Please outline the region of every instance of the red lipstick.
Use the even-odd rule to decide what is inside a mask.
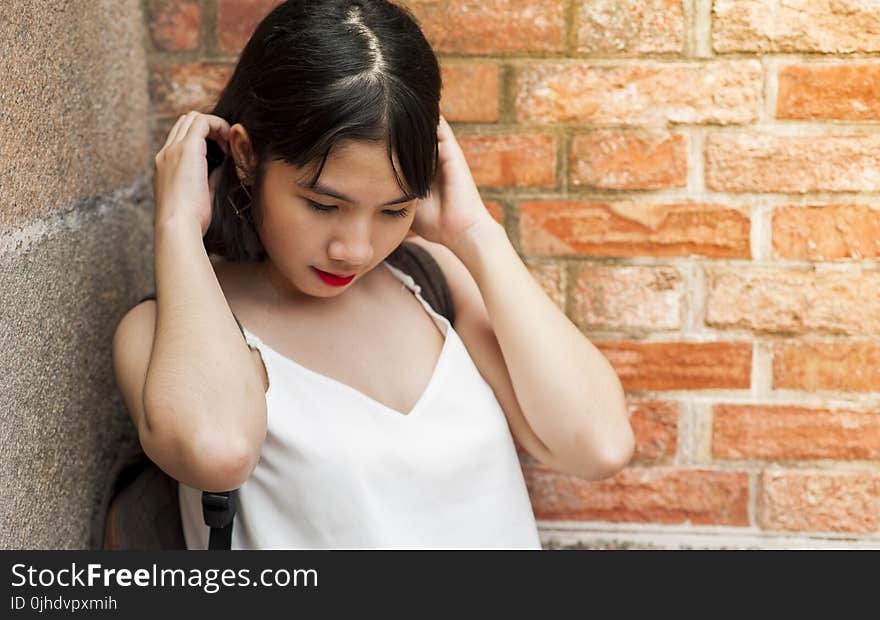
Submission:
[[[325,284],[332,286],[344,286],[353,280],[354,274],[344,277],[322,271],[314,267],[312,268]]]

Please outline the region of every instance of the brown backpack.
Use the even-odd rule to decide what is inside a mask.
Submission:
[[[137,443],[136,446],[119,454],[109,473],[91,523],[89,548],[108,550],[186,550],[178,501],[178,482],[169,476],[147,457]],[[391,265],[410,275],[420,288],[420,293],[430,306],[453,323],[455,318],[450,292],[445,278],[439,266],[429,253],[414,243],[404,241],[387,259]],[[211,529],[209,549],[230,549],[232,530],[237,503],[237,489],[221,493],[203,492],[202,499],[205,522]],[[156,299],[153,294],[141,300]]]

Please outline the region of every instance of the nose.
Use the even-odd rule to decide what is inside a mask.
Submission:
[[[372,258],[373,253],[369,223],[356,223],[350,220],[345,226],[338,229],[330,242],[328,249],[328,257],[336,263],[341,271],[349,272],[358,271],[367,266]]]

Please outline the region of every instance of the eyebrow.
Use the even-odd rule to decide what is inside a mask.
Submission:
[[[354,204],[356,202],[350,198],[346,197],[345,195],[330,188],[320,182],[318,182],[312,187],[298,183],[298,186],[302,188],[318,194],[327,196]],[[416,196],[404,196],[402,197],[385,203],[380,206],[389,206],[401,204],[413,200]]]

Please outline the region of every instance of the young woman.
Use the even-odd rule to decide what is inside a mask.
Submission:
[[[620,382],[607,361],[543,292],[485,208],[451,128],[439,114],[440,74],[436,57],[409,12],[384,0],[291,0],[276,7],[254,31],[211,115],[191,112],[177,119],[155,161],[155,269],[157,300],[137,304],[118,324],[113,345],[116,380],[147,455],[180,483],[180,501],[187,547],[206,549],[209,531],[201,516],[201,491],[240,490],[231,548],[541,548],[513,437],[542,464],[588,480],[608,477],[626,466],[634,444]],[[437,261],[449,284],[455,312],[455,327],[426,302],[411,277],[385,260],[404,241],[420,245]],[[208,178],[208,143],[222,148],[222,163]]]

